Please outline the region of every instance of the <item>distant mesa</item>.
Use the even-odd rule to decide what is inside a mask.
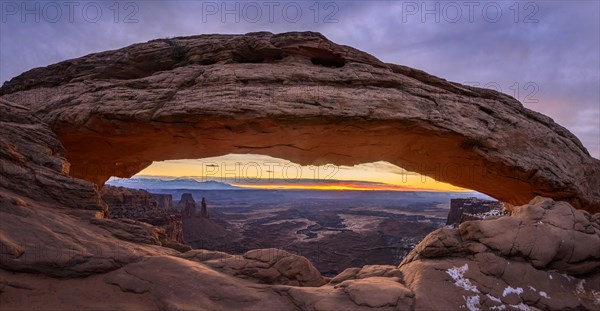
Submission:
[[[135,189],[139,189],[152,190],[156,189],[171,190],[177,189],[196,190],[225,190],[244,189],[244,188],[231,185],[227,183],[210,180],[206,181],[199,181],[193,178],[181,178],[171,179],[155,177],[143,177],[121,178],[117,178],[113,177],[106,182],[107,185],[117,186]]]
[[[165,244],[175,245],[183,243],[183,227],[181,215],[175,211],[173,207],[172,196],[167,194],[152,194],[142,190],[137,190],[106,185],[101,189],[100,194],[102,199],[108,206],[107,214],[109,219],[129,219],[138,221],[153,225],[164,231],[165,239],[169,240]],[[177,249],[185,249],[184,245],[177,245]]]
[[[208,219],[209,215],[206,202],[203,196],[200,204],[201,206],[199,213],[197,208],[197,204],[193,197],[192,193],[183,193],[180,200],[176,206],[176,209],[181,213],[182,217],[187,218],[197,217],[202,218]]]
[[[181,213],[182,217],[191,217],[195,214],[196,208],[196,203],[194,199],[193,198],[191,193],[184,193],[176,207],[179,212]]]
[[[231,235],[222,224],[210,219],[206,200],[203,196],[199,204],[200,208],[198,212],[198,204],[194,199],[191,193],[183,193],[180,200],[175,208],[181,213],[183,228],[183,241],[188,245],[195,249],[203,248],[206,249],[212,249],[224,244],[224,241],[231,241]]]

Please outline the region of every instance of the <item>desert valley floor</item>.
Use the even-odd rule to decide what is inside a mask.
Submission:
[[[242,254],[252,249],[269,248],[278,248],[307,257],[325,276],[334,276],[349,267],[361,267],[367,264],[379,264],[398,265],[404,257],[424,236],[445,224],[449,208],[449,197],[467,197],[468,194],[366,191],[242,190],[203,190],[196,191],[182,190],[168,191],[160,190],[154,192],[171,192],[177,200],[185,191],[193,193],[196,202],[206,197],[211,219],[198,223],[193,240],[185,240],[188,244],[196,248],[222,251],[233,254]]]

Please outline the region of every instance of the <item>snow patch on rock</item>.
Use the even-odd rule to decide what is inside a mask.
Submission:
[[[510,286],[509,286],[504,289],[502,296],[505,297],[510,294],[513,293],[514,293],[520,296],[523,292],[523,288],[520,287],[514,288]]]
[[[593,303],[596,305],[600,305],[600,291],[592,290]]]
[[[446,273],[451,276],[454,281],[456,286],[460,287],[467,291],[475,292],[476,293],[480,293],[476,286],[472,284],[470,280],[464,277],[464,275],[468,270],[468,263],[460,267],[454,267],[447,270]]]
[[[469,296],[467,297],[463,296],[463,297],[465,300],[467,309],[470,311],[480,311],[479,305],[480,303],[480,299],[479,295],[472,295],[474,296]]]
[[[529,306],[522,303],[517,304],[519,305],[509,305],[513,308],[518,309],[516,310],[526,311],[530,311],[532,310]]]
[[[582,296],[580,295],[585,295],[585,290],[584,286],[585,284],[585,280],[580,280],[576,286],[575,290],[577,294],[577,295]]]
[[[499,303],[503,303],[502,302],[500,299],[489,294],[486,294],[486,295],[491,301]]]

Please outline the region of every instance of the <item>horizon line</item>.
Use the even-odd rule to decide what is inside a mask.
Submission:
[[[242,183],[234,181],[227,181],[215,179],[205,179],[205,176],[181,176],[147,175],[136,175],[129,178],[111,177],[110,179],[122,179],[147,178],[153,179],[168,178],[172,178],[172,180],[189,178],[198,183],[209,182],[217,182],[239,188],[238,190],[248,189],[263,190],[308,190],[331,191],[383,191],[406,192],[427,192],[450,193],[468,193],[477,191],[465,188],[459,189],[436,189],[430,188],[410,187],[382,182],[354,180],[341,180],[337,179],[327,180],[299,179],[286,182],[286,179],[278,179],[268,178],[254,179],[256,183]],[[197,189],[200,190],[237,190],[235,189]],[[263,183],[269,180],[273,182],[268,184]],[[200,177],[201,181],[196,180]]]

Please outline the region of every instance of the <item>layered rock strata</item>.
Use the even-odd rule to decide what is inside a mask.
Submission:
[[[460,85],[405,66],[384,63],[369,54],[330,41],[319,33],[299,32],[276,34],[262,32],[243,35],[206,35],[153,40],[116,50],[93,54],[29,71],[5,83],[0,90],[3,99],[26,106],[51,127],[65,147],[71,175],[101,185],[111,176],[130,177],[154,161],[187,158],[200,158],[233,153],[259,153],[287,159],[302,164],[356,164],[383,160],[455,185],[477,190],[514,205],[525,204],[538,195],[570,202],[574,207],[600,212],[600,161],[593,158],[574,135],[548,117],[528,109],[512,97],[490,90]]]
[[[144,222],[163,229],[167,237],[179,243],[183,243],[183,230],[182,217],[173,207],[171,195],[157,194],[152,194],[142,190],[137,190],[120,187],[116,187],[105,185],[100,192],[102,199],[108,206],[108,218],[117,219],[121,219],[125,218]]]

